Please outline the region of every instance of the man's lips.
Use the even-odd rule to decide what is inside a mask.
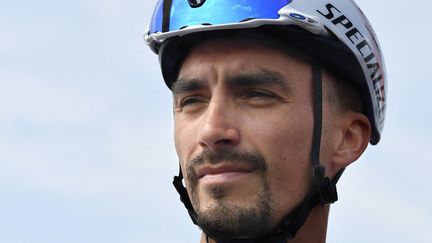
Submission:
[[[231,181],[237,179],[254,171],[254,168],[250,168],[238,166],[224,165],[222,166],[214,167],[206,166],[201,168],[197,170],[197,177],[200,181],[210,183],[222,183]]]
[[[235,166],[219,166],[217,167],[204,167],[200,169],[198,169],[197,174],[197,176],[199,179],[205,176],[210,175],[215,175],[229,173],[248,173],[253,171],[255,169],[251,168],[246,168]]]

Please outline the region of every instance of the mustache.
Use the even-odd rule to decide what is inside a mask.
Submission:
[[[227,148],[215,150],[205,150],[200,154],[191,160],[188,164],[187,170],[188,174],[188,179],[191,181],[197,181],[197,176],[194,168],[195,168],[206,163],[208,163],[212,165],[216,165],[223,162],[229,162],[235,164],[246,164],[250,166],[263,173],[267,171],[267,163],[265,159],[261,154],[257,152],[241,151],[237,151],[233,149]]]

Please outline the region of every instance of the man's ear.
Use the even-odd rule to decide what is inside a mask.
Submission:
[[[362,154],[368,145],[371,135],[371,126],[369,121],[367,117],[361,113],[353,112],[347,112],[341,116],[343,116],[341,122],[342,136],[340,139],[332,158],[332,163],[334,167],[346,168],[350,164],[358,159]]]

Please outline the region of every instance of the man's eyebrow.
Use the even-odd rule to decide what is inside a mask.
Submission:
[[[233,87],[238,87],[261,86],[278,86],[282,89],[286,91],[290,91],[290,87],[289,84],[281,73],[275,71],[265,70],[260,70],[255,72],[238,74],[232,75],[227,80],[229,85]]]
[[[207,84],[201,80],[197,79],[195,79],[181,78],[174,82],[171,89],[174,96],[177,96],[183,93],[184,93],[205,88],[206,86],[207,88]]]
[[[226,80],[229,87],[242,87],[265,86],[278,86],[282,90],[289,92],[291,89],[289,84],[281,73],[264,69],[257,71],[237,74],[229,75]],[[193,91],[203,89],[208,87],[208,83],[200,79],[190,78],[181,78],[174,82],[171,89],[174,96]]]

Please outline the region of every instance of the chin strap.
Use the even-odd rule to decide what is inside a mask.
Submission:
[[[325,168],[320,162],[320,152],[321,138],[323,114],[323,102],[322,73],[321,66],[315,62],[313,65],[313,93],[314,123],[313,136],[311,156],[311,160],[313,171],[313,180],[315,188],[319,195],[319,202],[323,205],[330,204],[338,200],[337,192],[336,188],[336,184],[343,172],[343,170],[339,171],[333,180],[325,176]]]
[[[188,211],[190,217],[195,225],[199,225],[197,223],[196,214],[195,210],[194,210],[191,202],[186,189],[183,184],[183,177],[181,169],[181,166],[179,169],[179,174],[178,176],[174,176],[173,183],[173,184],[180,196],[180,199]]]
[[[325,168],[320,162],[320,151],[322,124],[322,114],[323,110],[322,105],[323,100],[322,93],[322,73],[320,64],[313,63],[313,91],[314,125],[312,146],[311,155],[312,171],[313,185],[309,192],[301,203],[292,210],[289,214],[284,217],[274,232],[263,236],[251,239],[234,239],[226,241],[219,241],[216,243],[284,243],[294,238],[296,234],[304,224],[312,209],[319,204],[324,205],[330,204],[338,200],[336,184],[345,169],[339,171],[333,180],[325,176]],[[173,183],[193,222],[197,225],[196,215],[186,189],[182,182],[183,176],[180,168],[179,176],[175,176]],[[206,237],[208,243],[208,237]]]

